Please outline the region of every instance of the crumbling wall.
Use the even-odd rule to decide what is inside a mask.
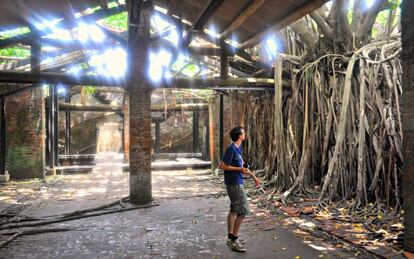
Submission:
[[[43,93],[41,88],[37,88],[19,93],[6,98],[7,135],[6,140],[6,167],[11,177],[15,179],[30,178],[44,178],[44,106]]]

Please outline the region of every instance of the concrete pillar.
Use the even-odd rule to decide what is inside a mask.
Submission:
[[[193,112],[193,149],[193,153],[196,153],[200,151],[199,140],[199,112],[200,111],[196,110],[194,111]]]
[[[58,87],[56,84],[54,87],[54,121],[53,119],[54,125],[53,123],[54,131],[54,160],[56,168],[58,165],[59,167],[59,149],[58,145],[59,141],[59,100]]]
[[[47,108],[48,114],[48,121],[47,125],[48,129],[48,134],[47,138],[48,146],[48,160],[49,174],[55,175],[55,171],[54,168],[56,163],[55,162],[55,129],[55,107],[56,103],[54,99],[56,98],[55,91],[56,89],[54,85],[49,85],[48,110]]]
[[[151,172],[151,150],[152,146],[151,127],[151,84],[148,73],[149,65],[150,23],[153,5],[151,0],[129,0],[128,53],[129,68],[127,77],[128,81],[127,85],[129,94],[129,141],[129,145],[130,193],[130,199],[132,204],[144,204],[152,201]]]
[[[403,134],[403,149],[404,161],[402,186],[403,190],[404,208],[404,247],[406,251],[414,253],[414,176],[414,120],[414,36],[414,1],[402,1],[402,8],[401,20],[402,26],[402,59],[403,73],[402,77],[403,81],[402,110]]]
[[[219,151],[220,156],[220,160],[222,158],[224,151],[224,98],[223,94],[220,94],[219,123],[219,142],[220,148],[219,146],[220,152]],[[226,46],[224,41],[222,40],[220,43],[220,77],[225,80],[228,78],[228,73],[229,69],[228,62],[228,56],[225,50],[226,50]]]
[[[161,152],[160,145],[160,123],[162,122],[158,121],[155,121],[155,153],[157,153],[157,154]]]
[[[71,112],[68,108],[65,112],[65,155],[70,155],[70,151],[71,133]],[[69,103],[69,105],[71,101],[71,97],[70,93],[71,87],[69,86],[66,88],[67,90],[65,97],[65,103]]]
[[[207,161],[210,160],[209,142],[209,114],[208,109],[205,113],[203,132],[204,141],[203,154],[203,159]]]

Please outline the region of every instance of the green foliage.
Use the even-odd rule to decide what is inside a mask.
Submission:
[[[3,49],[0,49],[0,56],[6,57],[21,58],[25,58],[30,56],[30,50],[29,50],[16,46],[7,48]]]
[[[0,49],[0,56],[6,57],[19,58],[25,58],[30,56],[30,50],[25,49],[18,46],[15,46],[7,48],[3,49]],[[6,38],[10,38],[16,36],[30,32],[29,28],[27,27],[22,27],[12,30],[4,31],[0,32],[0,37],[6,39]]]
[[[128,20],[127,12],[123,12],[115,15],[113,15],[101,20],[103,24],[111,27],[116,29],[123,30],[127,30],[127,18]]]
[[[90,86],[84,86],[83,88],[85,93],[87,94],[85,95],[92,96],[95,94],[96,94],[97,90],[96,92],[96,87]]]
[[[389,2],[391,5],[391,9],[393,10],[399,7],[401,3],[401,0],[390,0]]]
[[[193,76],[200,72],[200,68],[196,65],[194,64],[190,64],[186,66],[181,72],[182,73],[185,75],[192,77]]]

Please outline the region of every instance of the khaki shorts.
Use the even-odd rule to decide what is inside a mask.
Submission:
[[[230,211],[234,212],[239,216],[245,216],[249,214],[250,213],[247,198],[246,192],[245,191],[243,185],[230,185],[226,186],[228,197],[229,197],[231,202],[230,207]]]

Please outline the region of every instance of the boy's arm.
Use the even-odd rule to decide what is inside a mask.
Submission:
[[[243,173],[247,173],[249,170],[243,167],[237,167],[229,165],[226,165],[222,160],[219,165],[219,169],[221,169],[227,171],[235,171]]]
[[[260,179],[254,175],[254,173],[248,169],[247,170],[246,174],[250,175],[253,179],[255,182],[256,186],[259,186],[260,184]]]

